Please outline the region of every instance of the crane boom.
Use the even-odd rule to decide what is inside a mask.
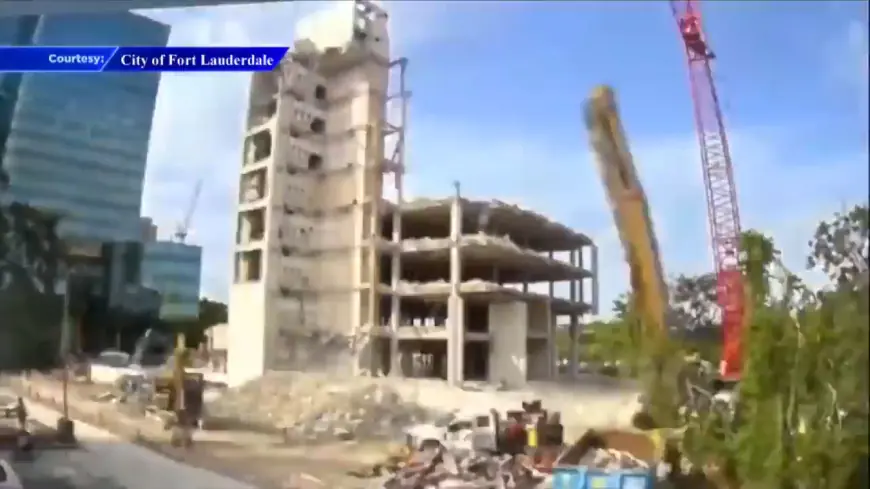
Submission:
[[[183,243],[186,239],[188,234],[192,218],[195,211],[202,188],[203,180],[199,179],[196,183],[191,199],[183,219],[178,225],[175,235],[175,237],[178,241]]]
[[[707,42],[703,29],[699,0],[669,0],[684,45],[688,68],[708,207],[708,217],[717,281],[717,300],[722,315],[723,346],[721,374],[725,380],[737,380],[741,371],[741,336],[746,311],[743,279],[739,264],[741,226],[729,146],[711,67],[711,62],[715,57]]]
[[[646,196],[638,176],[619,115],[614,93],[610,87],[602,86],[595,88],[585,107],[585,118],[591,146],[596,158],[603,185],[608,198],[630,270],[631,285],[635,303],[646,327],[666,331],[668,296],[658,244],[650,214]]]

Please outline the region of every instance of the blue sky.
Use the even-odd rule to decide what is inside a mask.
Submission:
[[[594,85],[607,82],[616,88],[635,158],[648,193],[668,274],[706,272],[711,266],[702,178],[685,60],[667,2],[389,2],[394,52],[410,59],[409,84],[414,93],[408,125],[408,192],[416,196],[447,194],[455,178],[469,196],[500,198],[535,208],[591,235],[600,245],[602,308],[627,287],[627,272],[611,218],[587,145],[581,115],[583,99]],[[704,14],[710,42],[719,57],[715,73],[731,142],[744,228],[758,228],[773,235],[792,269],[802,269],[808,241],[816,223],[848,203],[866,202],[868,192],[867,93],[867,2],[770,2],[705,2]],[[164,74],[155,122],[146,188],[145,208],[166,231],[173,228],[199,174],[206,177],[203,195],[194,220],[194,239],[206,248],[203,293],[221,299],[227,298],[234,195],[248,77],[238,74]],[[293,19],[328,3],[326,2],[155,11],[147,14],[173,26],[173,45],[230,45],[289,44]]]

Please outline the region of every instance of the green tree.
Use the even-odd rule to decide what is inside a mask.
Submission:
[[[197,318],[166,321],[166,328],[175,333],[184,333],[186,336],[186,342],[189,347],[196,347],[204,341],[205,337],[205,332],[208,328],[217,324],[226,323],[228,318],[227,308],[226,304],[205,298],[199,299],[199,310]]]
[[[226,323],[228,319],[228,309],[226,304],[217,301],[213,301],[207,298],[201,298],[199,302],[199,323],[205,329],[211,326],[218,324]]]
[[[581,361],[598,362],[612,361],[617,355],[607,340],[607,330],[617,322],[597,320],[586,324],[579,328],[577,340]],[[569,328],[561,326],[556,333],[556,345],[559,358],[569,358],[571,350],[571,340]]]
[[[810,265],[838,272],[829,274],[837,286],[833,292],[815,299],[790,272],[777,277],[770,275],[771,265],[778,261],[778,254],[770,239],[760,234],[749,235],[743,242],[742,262],[748,287],[747,296],[752,314],[744,334],[745,361],[739,389],[740,398],[737,422],[728,426],[711,411],[689,425],[684,445],[689,457],[697,463],[716,462],[733,480],[734,486],[746,489],[780,489],[807,488],[842,489],[865,486],[867,482],[855,480],[863,461],[866,465],[867,421],[868,319],[867,295],[853,285],[861,281],[860,267],[849,268],[846,278],[842,275],[844,257],[855,256],[848,249],[861,249],[860,240],[830,239],[838,234],[824,222],[812,243]],[[866,222],[858,212],[849,219],[834,218],[840,227],[866,238]],[[786,292],[774,297],[768,284],[779,279]],[[823,240],[822,251],[816,246]]]
[[[870,267],[870,256],[868,256],[868,221],[870,221],[870,212],[866,203],[854,206],[850,211],[835,214],[832,219],[823,221],[819,224],[813,237],[809,242],[811,252],[807,259],[807,267],[825,272],[835,285],[842,287],[867,287],[867,271]]]
[[[756,230],[749,230],[742,233],[740,243],[741,254],[740,261],[747,287],[748,300],[754,304],[767,304],[770,298],[771,282],[773,277],[771,268],[779,263],[781,254],[775,245],[772,238]]]
[[[55,285],[66,255],[65,246],[56,233],[60,217],[20,203],[13,203],[7,206],[0,206],[0,315],[3,319],[4,326],[0,331],[0,358],[4,360],[3,368],[34,368],[38,366],[47,366],[56,361],[62,300],[55,292]]]

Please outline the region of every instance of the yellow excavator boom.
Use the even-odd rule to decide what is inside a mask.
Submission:
[[[630,270],[631,284],[635,309],[639,314],[645,328],[655,328],[660,331],[666,331],[666,316],[668,304],[668,291],[666,286],[657,242],[646,196],[638,176],[619,115],[614,92],[609,86],[599,86],[594,89],[585,106],[585,118],[591,146],[612,211],[614,219]]]

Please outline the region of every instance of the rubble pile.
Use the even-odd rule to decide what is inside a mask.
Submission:
[[[435,489],[529,489],[549,487],[550,474],[538,470],[530,456],[471,452],[448,448],[442,444],[436,447],[430,446],[423,448],[405,461],[389,466],[381,466],[367,476],[379,476],[385,471],[393,473],[380,487],[380,489],[416,489],[420,488]],[[588,451],[577,465],[608,472],[630,469],[650,469],[649,464],[624,451],[600,448]]]
[[[422,487],[436,489],[530,489],[541,487],[548,477],[533,466],[531,458],[524,455],[491,454],[478,452],[464,452],[456,450],[449,450],[443,445],[433,446],[429,445],[417,452],[382,485],[380,489],[416,489]]]
[[[280,430],[288,441],[314,441],[385,438],[394,439],[400,436],[404,427],[432,419],[436,414],[414,403],[405,402],[397,392],[384,383],[370,382],[360,378],[341,378],[304,373],[271,372],[260,378],[235,389],[230,389],[219,398],[209,403],[207,409],[209,418],[234,419],[245,425]]]
[[[591,468],[599,469],[610,472],[622,469],[649,469],[649,464],[637,458],[630,453],[618,450],[602,448],[595,448],[588,451],[580,460],[578,465]]]

